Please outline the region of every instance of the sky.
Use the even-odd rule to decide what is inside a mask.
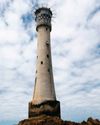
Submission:
[[[63,119],[79,122],[85,120],[89,117],[97,118],[100,119],[100,0],[47,0],[0,0],[0,125],[13,125],[18,123],[19,121],[28,117],[28,102],[32,100],[35,77],[36,55],[36,50],[37,36],[35,19],[34,11],[38,5],[42,5],[50,7],[53,12],[52,25],[51,40],[52,58],[54,79],[55,83],[56,95],[61,104],[61,115]]]

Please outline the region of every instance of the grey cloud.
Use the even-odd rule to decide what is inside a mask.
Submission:
[[[10,5],[12,0],[9,0],[1,4],[0,5],[0,16],[2,16],[3,17],[5,12],[7,9],[7,7],[8,9]]]
[[[94,8],[94,10],[89,14],[89,16],[87,17],[87,20],[91,20],[97,13],[100,12],[100,5],[98,7]],[[100,4],[100,3],[99,3]]]

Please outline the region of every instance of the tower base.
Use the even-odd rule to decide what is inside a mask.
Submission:
[[[43,115],[54,116],[56,116],[60,118],[60,102],[58,101],[53,101],[49,100],[51,101],[46,101],[40,104],[35,105],[37,104],[32,104],[32,102],[29,102],[29,118],[35,117]]]

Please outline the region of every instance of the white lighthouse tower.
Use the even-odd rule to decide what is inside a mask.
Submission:
[[[34,117],[42,115],[47,115],[56,116],[60,117],[60,102],[56,100],[56,96],[55,92],[54,83],[52,67],[51,50],[50,37],[50,33],[52,29],[51,22],[52,16],[52,12],[49,8],[43,7],[36,9],[35,14],[36,18],[35,18],[37,25],[36,24],[37,36],[37,57],[35,81],[33,97],[31,102],[29,104],[29,117]]]

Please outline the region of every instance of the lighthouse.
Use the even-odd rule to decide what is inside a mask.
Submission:
[[[61,102],[57,101],[56,96],[54,84],[53,72],[52,65],[51,48],[50,31],[51,33],[52,27],[51,23],[52,17],[52,12],[50,8],[45,7],[41,7],[37,9],[36,8],[35,15],[36,26],[37,36],[37,53],[36,64],[35,79],[33,95],[31,102],[29,102],[29,118],[34,117],[40,116],[43,115],[55,116],[60,117],[60,103]]]

